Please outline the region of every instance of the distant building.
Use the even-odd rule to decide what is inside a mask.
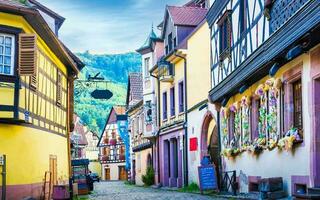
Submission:
[[[163,186],[172,187],[181,187],[188,182],[188,177],[187,154],[188,154],[186,133],[187,121],[186,123],[187,110],[186,89],[187,91],[185,69],[187,52],[186,39],[205,18],[207,11],[207,5],[206,1],[191,1],[182,6],[168,6],[166,7],[163,21],[160,26],[161,32],[161,38],[164,42],[164,55],[151,70],[151,75],[158,78],[157,87],[157,92],[159,108],[157,111],[159,119],[158,132],[159,135],[158,140],[159,144],[157,149],[159,157],[159,168],[158,175],[160,175],[160,182]]]
[[[142,179],[142,175],[145,175],[147,167],[152,167],[152,145],[151,141],[144,137],[144,131],[146,116],[144,112],[143,103],[142,85],[143,85],[142,77],[142,73],[130,73],[128,77],[127,107],[127,111],[129,123],[130,138],[131,158],[131,179],[138,185],[143,185]]]
[[[58,31],[63,22],[63,18],[35,0],[18,1],[14,0],[0,1],[0,95],[0,155],[6,155],[6,199],[22,199],[26,197],[32,197],[36,199],[43,198],[44,187],[44,179],[51,176],[51,185],[62,184],[68,184],[70,173],[70,156],[69,133],[72,129],[73,100],[73,81],[84,65],[57,39]],[[3,186],[1,181],[0,192]],[[47,185],[46,191],[50,190]]]
[[[99,159],[101,164],[102,172],[102,180],[127,180],[126,159],[126,146],[124,141],[121,137],[120,132],[123,131],[119,129],[119,121],[127,120],[126,110],[125,106],[113,106],[108,116],[103,132],[100,137],[98,144],[100,154],[99,155]]]
[[[142,131],[141,138],[147,139],[151,141],[153,145],[153,151],[151,155],[153,162],[152,164],[155,172],[155,183],[158,184],[159,182],[158,160],[157,149],[159,144],[157,139],[158,135],[158,120],[157,111],[159,106],[158,101],[156,94],[157,90],[157,80],[153,78],[150,74],[150,70],[164,54],[164,46],[163,39],[157,36],[152,27],[151,31],[148,36],[144,44],[138,49],[136,51],[141,54],[142,58],[142,77],[143,99],[142,106],[144,117],[144,122],[142,125]],[[146,162],[146,159],[143,159],[143,162]],[[130,135],[133,135],[132,131]]]
[[[89,130],[88,130],[85,135],[88,143],[85,149],[86,158],[89,159],[89,170],[93,173],[97,173],[101,178],[101,165],[99,161],[99,148],[97,147],[99,140],[99,136],[95,133]]]
[[[73,118],[74,122],[74,129],[72,133],[70,134],[71,148],[71,158],[74,159],[82,159],[86,158],[86,153],[85,149],[88,144],[88,142],[86,136],[87,129],[83,123],[78,115],[74,114]]]

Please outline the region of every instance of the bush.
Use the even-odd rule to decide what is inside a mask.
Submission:
[[[142,175],[142,179],[143,183],[147,186],[150,186],[154,184],[154,171],[153,167],[149,167],[151,166],[147,167],[147,170],[145,175]]]

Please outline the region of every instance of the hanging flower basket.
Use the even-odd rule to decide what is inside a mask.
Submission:
[[[116,145],[116,139],[112,139],[114,138],[110,139],[109,144],[112,145]]]

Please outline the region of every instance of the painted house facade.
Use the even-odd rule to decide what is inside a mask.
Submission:
[[[126,106],[113,106],[107,119],[105,127],[102,134],[101,133],[100,139],[98,144],[99,150],[99,158],[101,165],[102,175],[101,180],[127,180],[126,159],[126,147],[124,141],[120,135],[120,131],[118,121],[121,120],[127,120],[126,110]]]
[[[162,39],[155,34],[153,27],[145,42],[140,48],[136,50],[142,57],[142,71],[143,105],[143,110],[145,122],[143,125],[143,137],[151,141],[153,146],[152,148],[153,150],[152,154],[153,166],[155,173],[155,183],[157,184],[159,183],[158,160],[158,153],[157,149],[159,144],[157,139],[158,135],[158,129],[159,119],[157,111],[159,107],[158,100],[156,95],[157,89],[157,80],[150,75],[150,70],[160,59],[164,54],[164,44]]]
[[[144,137],[144,130],[146,122],[146,117],[144,112],[143,103],[143,86],[142,73],[130,73],[128,78],[127,107],[127,111],[129,124],[130,138],[131,146],[130,144],[131,152],[131,179],[135,184],[139,185],[143,185],[142,176],[146,174],[147,167],[152,167],[152,145],[151,141]]]
[[[86,135],[85,134],[88,143],[86,147],[85,146],[86,158],[89,159],[89,170],[93,173],[97,173],[101,178],[101,165],[99,159],[99,148],[97,147],[99,140],[99,136],[95,133],[89,130],[87,130]]]
[[[73,107],[72,103],[73,93],[73,81],[83,65],[58,39],[43,16],[48,15],[61,26],[63,19],[54,12],[35,1],[28,1],[24,3],[9,0],[0,2],[0,91],[1,95],[0,102],[0,154],[6,155],[6,199],[20,199],[27,197],[39,198],[43,191],[43,181],[46,171],[50,171],[47,176],[51,176],[51,184],[67,184],[70,176],[70,154],[69,133],[73,128],[72,123]],[[55,27],[58,32],[59,27]]]
[[[320,6],[318,1],[284,1],[239,0],[235,1],[215,1],[208,12],[207,21],[211,30],[211,89],[209,93],[209,100],[214,106],[212,111],[215,115],[216,123],[220,136],[220,147],[222,156],[221,171],[235,171],[239,192],[252,192],[258,190],[259,180],[263,178],[282,177],[285,192],[290,195],[307,193],[307,188],[319,187],[320,166],[318,161],[319,153],[319,115],[319,55],[320,51],[319,40]]]
[[[85,149],[88,144],[87,137],[86,139],[87,128],[81,120],[79,116],[75,114],[73,116],[74,129],[71,133],[70,135],[71,153],[71,159],[82,159],[86,158],[86,149]]]
[[[158,114],[159,118],[159,135],[158,139],[159,143],[158,149],[159,153],[159,172],[160,182],[163,186],[172,187],[182,187],[182,185],[187,183],[188,178],[186,160],[186,150],[185,134],[186,130],[185,126],[186,114],[185,81],[186,39],[191,32],[196,28],[205,17],[207,9],[202,7],[201,4],[186,4],[182,6],[166,6],[164,19],[161,25],[162,32],[161,37],[164,41],[164,55],[151,70],[151,75],[158,78],[157,91],[159,106]]]

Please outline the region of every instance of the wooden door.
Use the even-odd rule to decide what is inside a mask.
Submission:
[[[51,180],[52,184],[50,185],[54,185],[57,184],[57,157],[53,155],[50,155],[49,168],[50,173],[51,171]]]
[[[119,166],[119,180],[125,181],[126,179],[127,181],[127,173],[124,166]]]
[[[105,168],[105,180],[110,180],[110,168]]]

